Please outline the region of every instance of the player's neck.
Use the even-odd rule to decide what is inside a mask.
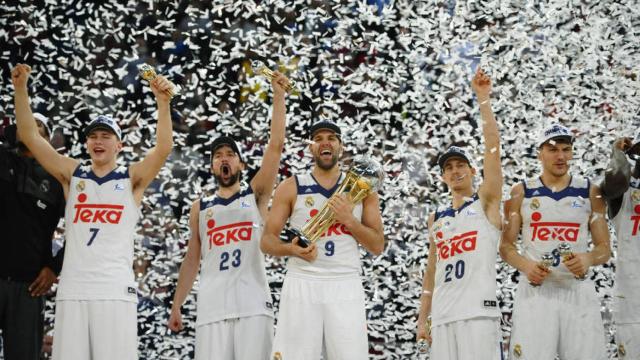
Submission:
[[[554,175],[550,173],[543,171],[542,176],[541,174],[540,179],[544,186],[556,192],[560,191],[564,189],[569,186],[571,180],[571,176],[568,172],[563,175],[559,176]]]
[[[227,187],[219,186],[216,192],[216,194],[218,197],[226,199],[231,197],[240,191],[240,181],[235,181],[237,182],[232,185]]]
[[[315,166],[312,172],[313,176],[320,185],[326,188],[330,188],[334,186],[340,176],[340,169],[337,163],[335,166],[330,169],[326,170],[319,167],[320,166]]]
[[[94,174],[99,177],[102,177],[108,174],[112,171],[117,167],[116,161],[114,160],[109,162],[103,163],[97,163],[92,161],[91,168]]]
[[[454,209],[458,209],[460,207],[473,196],[473,188],[469,188],[461,191],[452,191],[452,206]]]

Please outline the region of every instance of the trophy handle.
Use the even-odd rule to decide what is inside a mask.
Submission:
[[[289,229],[285,230],[286,237],[285,242],[292,242],[294,237],[298,237],[299,241],[298,239],[297,245],[303,248],[307,248],[311,243],[309,240],[300,230],[291,228],[292,229]]]

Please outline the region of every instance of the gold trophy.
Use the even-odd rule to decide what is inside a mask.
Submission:
[[[251,66],[255,74],[258,74],[263,76],[271,82],[275,73],[265,65],[262,61],[258,60],[254,60],[251,62]],[[294,81],[290,80],[288,85],[285,88],[286,91],[289,92],[295,87]]]
[[[381,165],[374,160],[360,156],[355,158],[345,178],[336,191],[332,194],[331,198],[344,193],[347,195],[347,200],[353,204],[357,204],[370,194],[377,191],[382,184],[383,176],[383,171]],[[290,241],[296,236],[299,238],[298,245],[304,248],[315,242],[336,222],[334,214],[328,205],[330,198],[323,206],[318,213],[309,220],[301,230],[295,229],[290,229],[287,231],[293,234],[285,241]]]
[[[147,64],[142,64],[139,68],[139,73],[142,78],[150,82],[155,79],[157,75],[153,67]],[[178,95],[180,95],[180,88],[174,84],[175,83],[170,82],[173,88],[168,91],[171,98],[173,98]]]
[[[574,253],[573,253],[570,245],[566,243],[561,243],[557,248],[558,251],[561,257],[563,262],[570,260],[575,257]],[[583,276],[574,276],[575,279],[581,280],[585,280],[586,276],[586,274],[581,275]]]
[[[422,354],[426,354],[429,350],[430,346],[428,341],[425,339],[420,339],[417,344],[418,353]],[[431,336],[431,319],[429,316],[426,322],[425,321],[425,326],[427,330],[428,335]]]
[[[551,253],[547,252],[541,256],[541,259],[538,265],[546,269],[548,269],[553,265],[554,261],[554,257]],[[529,283],[530,285],[536,287],[541,285],[539,284],[534,284],[530,282]]]

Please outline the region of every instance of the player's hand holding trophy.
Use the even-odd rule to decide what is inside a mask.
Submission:
[[[383,171],[381,165],[373,159],[362,156],[357,156],[348,171],[346,176],[336,191],[332,194],[332,198],[345,193],[348,201],[355,205],[359,203],[370,194],[378,191],[383,181]],[[286,241],[292,241],[293,237],[297,236],[300,240],[296,243],[304,248],[315,242],[336,222],[335,215],[328,205],[330,201],[327,201],[315,216],[310,219],[301,230],[297,229],[291,229],[287,230],[292,234]]]

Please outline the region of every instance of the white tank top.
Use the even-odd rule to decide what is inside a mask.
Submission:
[[[590,184],[588,179],[573,176],[568,187],[561,191],[555,192],[545,186],[539,178],[524,183],[524,198],[521,206],[522,228],[522,254],[527,258],[538,262],[544,253],[551,253],[554,257],[554,262],[549,276],[545,279],[545,283],[566,287],[576,283],[574,276],[562,263],[557,247],[563,243],[569,244],[574,253],[587,252],[589,248],[589,220],[591,212],[591,207],[589,195]]]
[[[617,241],[617,255],[614,296],[617,314],[621,315],[616,317],[617,323],[640,323],[640,265],[638,261],[640,257],[640,179],[631,177],[629,189],[624,193],[620,210],[613,219],[613,224],[615,228]]]
[[[225,319],[259,315],[273,316],[271,298],[267,281],[263,254],[260,250],[260,244],[263,222],[251,187],[226,199],[215,196],[200,199],[199,228],[202,264],[200,274],[200,283],[197,304],[197,326]]]
[[[317,241],[318,255],[316,260],[310,263],[297,257],[289,257],[287,266],[288,272],[305,275],[334,277],[335,276],[344,276],[359,275],[360,267],[359,247],[357,241],[343,224],[335,223]],[[341,175],[333,189],[326,189],[318,184],[311,173],[295,177],[297,186],[297,198],[289,222],[290,227],[300,230],[311,217],[316,214],[339,186],[344,178],[344,174]],[[360,220],[362,216],[362,202],[354,206],[353,215]]]
[[[497,289],[496,278],[496,264],[500,231],[487,218],[477,194],[474,196],[457,209],[447,208],[436,211],[430,234],[435,239],[437,259],[431,317],[433,326],[478,317],[500,317],[496,293]]]
[[[134,201],[128,169],[122,165],[100,179],[95,175],[89,166],[80,165],[74,172],[71,179],[65,212],[65,250],[64,259],[57,296],[58,300],[121,300],[137,302],[136,285],[132,268],[133,262],[135,229],[141,213]]]

